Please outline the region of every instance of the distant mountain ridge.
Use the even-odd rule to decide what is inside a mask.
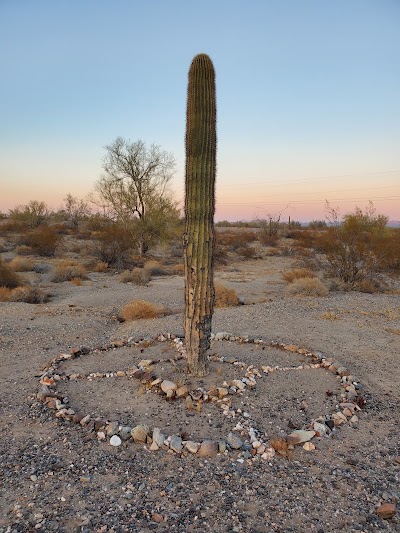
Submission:
[[[389,221],[387,225],[390,227],[397,228],[399,228],[400,226],[400,221]]]

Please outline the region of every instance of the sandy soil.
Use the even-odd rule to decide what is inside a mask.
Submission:
[[[178,276],[155,278],[145,288],[119,283],[117,275],[93,272],[82,286],[50,283],[46,274],[26,274],[52,291],[53,299],[46,304],[0,303],[1,410],[0,531],[237,531],[260,532],[283,531],[400,531],[399,513],[389,521],[376,516],[378,504],[398,501],[400,469],[399,430],[400,294],[331,293],[326,297],[287,297],[281,273],[294,263],[289,257],[271,257],[260,260],[239,262],[218,272],[217,279],[235,289],[246,305],[215,311],[213,330],[292,343],[340,360],[363,385],[368,404],[359,416],[359,424],[348,424],[316,443],[317,449],[310,453],[297,446],[290,461],[277,456],[270,462],[237,461],[238,452],[207,459],[174,456],[162,450],[154,452],[128,441],[118,448],[85,437],[81,427],[59,420],[36,399],[40,369],[53,357],[79,346],[95,347],[113,340],[167,333],[182,335],[183,279]],[[112,420],[160,426],[170,434],[185,432],[195,439],[224,438],[233,425],[211,405],[205,405],[200,412],[189,412],[180,402],[167,402],[156,394],[139,392],[139,385],[126,377],[62,383],[73,406]],[[338,378],[322,369],[274,373],[259,380],[256,387],[234,400],[237,407],[248,411],[269,438],[307,425],[314,417],[331,411],[337,403]],[[64,364],[64,372],[116,371],[137,363],[142,358],[162,357],[167,344],[155,345],[143,351],[125,348],[79,358]],[[224,342],[214,343],[211,352],[258,365],[288,365],[301,363],[301,356],[259,346]],[[170,307],[174,314],[158,319],[119,324],[116,317],[120,308],[135,297]],[[210,383],[234,378],[237,371],[231,365],[215,363]],[[165,362],[158,365],[161,375],[184,383],[188,379],[183,372]],[[335,390],[335,396],[326,396],[326,390]]]

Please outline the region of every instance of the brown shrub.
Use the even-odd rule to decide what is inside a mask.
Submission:
[[[0,286],[0,300],[1,302],[5,302],[9,300],[10,292],[11,294],[11,289],[8,288],[3,286]]]
[[[15,252],[19,255],[23,256],[32,255],[34,254],[34,251],[32,247],[31,246],[23,245],[19,245],[15,248]]]
[[[21,244],[24,244],[30,246],[34,252],[41,256],[54,256],[57,247],[60,243],[62,238],[55,228],[49,226],[42,226],[30,233],[29,233],[21,240]]]
[[[235,306],[239,305],[239,299],[235,290],[233,289],[229,289],[219,284],[215,284],[215,307],[220,308]]]
[[[76,286],[81,286],[82,284],[82,279],[78,277],[75,277],[71,279],[71,283]]]
[[[145,263],[144,267],[147,272],[152,276],[164,276],[169,274],[170,273],[159,261],[155,260],[150,260]]]
[[[108,263],[107,263],[103,261],[98,261],[93,267],[93,271],[96,272],[106,272],[109,266]]]
[[[297,268],[299,269],[295,269],[284,272],[282,277],[286,281],[290,283],[298,279],[305,278],[312,278],[316,277],[315,273],[312,272],[312,271],[305,268]]]
[[[51,277],[51,281],[57,283],[59,282],[70,281],[75,278],[87,279],[87,272],[85,267],[75,261],[71,260],[61,260],[55,268],[53,272]]]
[[[126,228],[118,224],[112,224],[111,226],[103,228],[102,230],[98,232],[97,238],[98,240],[95,252],[98,257],[102,261],[120,268],[128,266],[132,264],[131,256],[132,250],[135,244],[133,241],[132,236]]]
[[[0,261],[0,287],[5,287],[11,289],[15,288],[23,284],[21,278],[11,269],[9,265],[5,263],[1,258]]]
[[[132,270],[125,270],[120,274],[119,278],[122,283],[133,283],[137,285],[146,285],[150,281],[151,277],[150,273],[147,269],[134,267]]]
[[[18,287],[10,291],[8,301],[13,302],[23,302],[31,304],[40,304],[46,302],[48,299],[48,294],[40,288],[28,286],[24,286],[22,287]]]
[[[287,289],[288,293],[292,295],[309,296],[326,296],[329,292],[328,288],[316,277],[305,277],[296,279],[288,285]]]
[[[244,231],[239,229],[234,231],[229,231],[217,232],[216,239],[217,245],[229,247],[231,251],[235,252],[238,248],[245,247],[251,242],[255,241],[257,239],[257,235],[253,232],[249,231]]]
[[[141,319],[157,318],[170,314],[170,310],[163,306],[159,306],[146,301],[140,300],[134,300],[124,306],[118,318],[122,321],[129,321]]]
[[[32,260],[28,258],[25,257],[15,256],[9,264],[9,266],[13,271],[18,272],[23,272],[32,271],[34,266],[34,264]]]
[[[252,259],[256,257],[257,255],[256,249],[246,244],[236,249],[236,254],[246,259]]]
[[[184,265],[182,264],[177,264],[172,267],[172,273],[176,275],[184,275]]]

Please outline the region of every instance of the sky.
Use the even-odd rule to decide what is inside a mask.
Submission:
[[[178,164],[171,185],[176,199],[182,202],[184,191],[184,146],[187,75],[192,58],[199,53],[209,53],[215,66],[217,87],[218,171],[216,185],[217,201],[216,220],[250,220],[270,215],[304,221],[325,218],[325,200],[344,214],[373,201],[378,212],[400,221],[400,0],[203,0],[0,0],[0,212],[33,200],[43,201],[58,209],[68,193],[81,199],[91,192],[102,171],[103,148],[118,136],[135,141],[139,139],[173,153]]]

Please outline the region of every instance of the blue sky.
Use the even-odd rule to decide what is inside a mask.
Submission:
[[[379,211],[400,220],[400,2],[396,0],[263,0],[139,0],[0,0],[0,67],[2,75],[0,90],[0,211],[36,198],[58,207],[68,192],[81,198],[90,191],[100,174],[104,146],[118,136],[157,144],[174,153],[178,164],[173,186],[179,200],[183,194],[184,138],[187,72],[193,56],[203,51],[211,56],[217,73],[218,141],[217,218],[248,219],[283,210],[297,219],[323,218],[325,198],[345,212],[372,199]]]

